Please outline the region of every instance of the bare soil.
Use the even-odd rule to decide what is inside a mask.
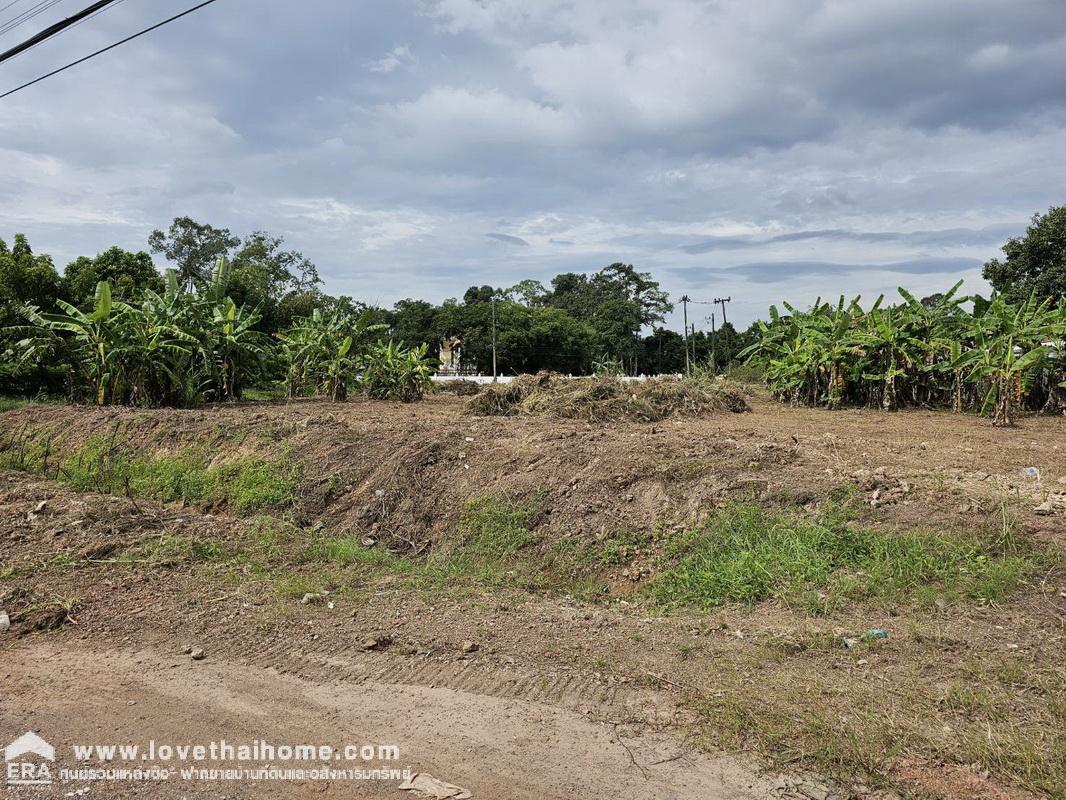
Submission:
[[[608,594],[595,603],[556,593],[426,589],[389,576],[342,585],[306,604],[241,568],[183,560],[143,563],[122,556],[163,535],[223,544],[246,537],[252,521],[225,507],[185,508],[138,498],[74,492],[51,477],[4,471],[0,483],[0,609],[11,614],[11,629],[0,633],[0,735],[10,738],[33,728],[58,746],[83,741],[251,739],[395,742],[409,758],[405,765],[491,798],[770,798],[907,796],[944,798],[1057,796],[1055,789],[1019,774],[1016,747],[1044,760],[1064,743],[1052,733],[1062,706],[1066,577],[1054,566],[1002,606],[850,607],[816,618],[775,603],[664,615],[648,607],[639,590],[654,569],[656,553],[638,551],[626,562],[602,567]],[[863,521],[881,529],[988,530],[1009,516],[1019,538],[1056,547],[1066,543],[1066,420],[1031,416],[1014,430],[994,429],[983,419],[937,412],[792,409],[753,398],[754,412],[648,424],[466,416],[462,398],[436,396],[419,405],[307,402],[171,412],[34,406],[0,415],[0,435],[9,449],[32,434],[52,436],[58,458],[96,436],[113,437],[148,455],[206,446],[222,461],[246,454],[299,465],[300,487],[292,505],[272,512],[305,527],[369,538],[417,559],[452,536],[466,500],[490,494],[545,497],[535,533],[543,540],[599,541],[619,531],[680,527],[738,499],[801,509],[848,485],[866,501]],[[278,784],[94,786],[90,796],[217,797],[409,796],[392,782]],[[823,644],[881,626],[889,639],[857,650]],[[966,686],[978,686],[986,694],[958,702]],[[294,575],[306,575],[312,566],[292,564]],[[863,758],[882,754],[868,771]]]

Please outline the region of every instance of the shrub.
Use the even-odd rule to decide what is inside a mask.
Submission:
[[[365,354],[361,388],[369,398],[396,400],[407,403],[421,400],[432,384],[431,377],[433,370],[432,361],[427,357],[428,345],[424,344],[410,350],[391,341],[370,346]]]
[[[728,383],[719,379],[705,386],[674,378],[659,378],[640,381],[625,381],[617,377],[598,377],[563,379],[548,373],[541,373],[536,376],[520,376],[510,383],[486,386],[468,405],[469,412],[478,415],[512,415],[520,413],[541,414],[564,418],[594,421],[629,420],[645,422],[656,422],[672,416],[696,416],[719,410],[739,412],[750,410],[742,395]]]

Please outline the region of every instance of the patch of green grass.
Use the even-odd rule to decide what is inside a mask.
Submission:
[[[524,501],[516,501],[493,495],[488,495],[466,502],[460,522],[464,533],[463,551],[471,556],[488,561],[505,561],[536,540],[530,530],[542,508],[543,498],[539,495]]]
[[[543,495],[537,494],[524,500],[497,495],[487,495],[470,500],[465,504],[460,520],[456,541],[432,552],[411,574],[416,585],[427,587],[455,585],[457,581],[497,587],[540,588],[546,582],[545,561],[537,547],[538,539],[531,530],[543,508]]]
[[[33,404],[61,404],[65,402],[63,398],[44,395],[40,395],[31,399],[23,397],[0,397],[0,412],[18,409]]]
[[[124,555],[123,561],[146,563],[153,566],[170,566],[188,562],[204,562],[218,559],[223,556],[223,548],[217,542],[200,540],[185,536],[168,534],[160,537],[151,539],[127,551]]]
[[[302,554],[303,560],[307,562],[333,564],[344,567],[359,566],[383,573],[407,572],[411,566],[410,562],[384,548],[364,546],[361,541],[350,537],[339,536],[317,538],[307,545]]]
[[[289,546],[293,543],[301,540],[302,532],[298,527],[289,521],[264,514],[260,514],[249,519],[245,524],[244,535],[251,540],[252,546],[244,549],[251,550],[258,557],[269,559],[281,558]]]
[[[29,401],[21,398],[6,398],[0,397],[0,412],[3,412],[16,409],[23,407],[29,403]]]
[[[255,402],[269,402],[278,400],[282,400],[286,398],[286,389],[284,385],[279,383],[270,385],[265,387],[259,387],[245,388],[242,393],[241,399],[244,401]]]
[[[296,598],[301,598],[306,594],[319,592],[323,587],[307,576],[291,572],[275,576],[272,582],[276,592],[283,597]]]
[[[241,459],[207,470],[207,478],[214,481],[208,490],[209,495],[221,498],[241,511],[247,511],[265,508],[276,508],[292,501],[296,481],[291,477],[280,474],[274,465],[267,461],[256,459]]]
[[[1016,588],[1037,566],[1039,554],[1022,552],[1012,538],[966,537],[924,532],[897,534],[880,532],[857,525],[839,505],[815,517],[777,513],[752,505],[736,505],[712,517],[703,527],[687,531],[667,543],[668,565],[651,584],[652,595],[662,604],[708,608],[731,602],[751,604],[772,598],[813,611],[827,611],[844,600],[874,600],[924,602],[934,599],[997,602]]]
[[[109,437],[98,436],[90,439],[75,453],[63,459],[58,471],[58,479],[77,491],[98,491],[149,498],[164,502],[181,501],[191,505],[223,504],[242,512],[280,508],[292,503],[297,482],[294,468],[284,471],[276,461],[247,457],[213,465],[202,448],[186,448],[176,453],[150,456],[138,454]],[[17,452],[9,449],[0,460],[0,465],[35,472],[46,472],[45,454],[50,449],[46,443],[32,439]]]

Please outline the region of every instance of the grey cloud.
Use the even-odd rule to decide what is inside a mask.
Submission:
[[[1060,1],[920,0],[849,4],[817,0],[766,0],[754,16],[741,0],[572,0],[401,2],[321,0],[313,5],[226,0],[5,100],[1,129],[0,237],[25,230],[37,252],[53,252],[58,263],[117,244],[141,250],[150,231],[184,214],[239,231],[270,229],[315,260],[329,290],[387,303],[405,295],[457,296],[470,284],[497,283],[502,259],[511,278],[596,269],[618,260],[652,271],[674,295],[706,288],[747,295],[738,315],[757,314],[770,279],[776,296],[853,287],[873,292],[902,273],[919,288],[955,271],[971,273],[1034,213],[1063,202],[1066,162],[1053,156],[1066,148],[1066,18]],[[5,85],[15,85],[185,8],[181,0],[123,4],[5,64]],[[715,262],[717,269],[684,271],[696,256]],[[64,15],[59,7],[35,20],[43,26]],[[486,248],[485,236],[509,249]]]
[[[876,271],[915,275],[960,273],[978,268],[982,264],[974,259],[958,258],[928,258],[889,263],[848,264],[813,261],[787,261],[747,263],[731,267],[724,271],[742,275],[751,283],[774,283],[796,278],[813,276],[828,277],[847,277],[859,273]]]
[[[498,233],[487,233],[486,237],[506,244],[527,247],[531,246],[529,242],[519,237],[511,235]]]
[[[753,237],[711,237],[695,243],[680,245],[678,249],[691,254],[700,254],[720,250],[735,250],[761,247],[768,245],[816,240],[870,243],[896,243],[919,247],[934,247],[941,248],[975,246],[1001,243],[1010,237],[1018,235],[1024,231],[1024,224],[1005,223],[987,226],[978,229],[964,228],[907,232],[888,231],[884,232],[858,231],[839,229],[807,230],[777,235],[765,238]]]

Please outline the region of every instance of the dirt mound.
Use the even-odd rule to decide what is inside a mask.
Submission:
[[[478,382],[466,379],[457,379],[451,380],[443,381],[435,385],[435,391],[444,394],[450,394],[458,396],[472,396],[479,393],[481,386]]]
[[[661,378],[630,382],[614,377],[604,376],[568,379],[547,373],[540,373],[534,376],[521,376],[508,384],[487,386],[469,402],[468,412],[482,416],[510,416],[524,413],[590,421],[623,421],[656,422],[675,416],[690,417],[726,410],[738,413],[751,410],[741,392],[725,381],[703,386],[698,386],[677,378]]]

